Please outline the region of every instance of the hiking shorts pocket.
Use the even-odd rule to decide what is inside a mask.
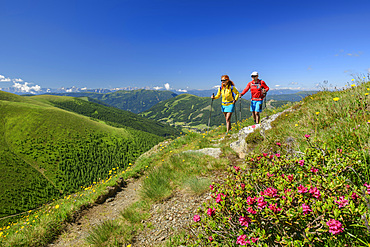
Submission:
[[[262,102],[264,101],[258,101],[252,100],[251,102],[250,111],[258,112],[262,112]]]

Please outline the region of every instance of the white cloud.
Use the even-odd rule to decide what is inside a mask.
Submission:
[[[23,80],[19,78],[17,79],[18,78],[14,79],[13,80],[13,81],[18,82],[23,82]]]
[[[153,87],[153,89],[158,90],[162,89],[164,87],[155,86],[157,87]]]
[[[291,82],[290,85],[298,85],[298,82]]]
[[[72,92],[72,87],[71,89],[67,89],[66,92]]]
[[[82,90],[87,90],[87,87],[83,87],[83,88],[80,89]]]
[[[13,81],[14,85],[12,86],[18,90],[18,91],[23,92],[31,92],[32,94],[32,91],[36,91],[36,92],[41,90],[41,87],[38,85],[32,86],[28,86],[31,85],[27,82],[23,83],[25,84],[18,83]]]
[[[170,84],[169,83],[165,83],[167,84],[164,84],[164,86],[166,89],[167,90],[171,89],[170,88]]]
[[[189,92],[187,90],[183,89],[180,89],[176,91],[180,92]]]
[[[9,78],[5,78],[5,76],[1,75],[0,76],[0,82],[9,82],[12,80]]]
[[[275,87],[280,87],[282,85],[275,85]]]

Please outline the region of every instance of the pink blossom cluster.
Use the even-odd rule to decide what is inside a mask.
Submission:
[[[338,221],[334,219],[330,219],[326,224],[327,224],[328,227],[329,225],[329,232],[333,234],[334,235],[336,235],[344,231],[344,230],[342,226],[341,222]]]
[[[245,185],[244,183],[243,183],[240,184],[241,189],[243,189],[244,191]]]
[[[310,213],[308,212],[312,212],[311,208],[309,207],[310,206],[303,203],[302,205],[303,211],[303,213],[304,215]]]
[[[276,145],[281,146],[281,143],[279,142],[277,142]]]
[[[273,212],[276,213],[281,211],[282,209],[277,207],[277,203],[275,204],[271,204],[267,207]]]
[[[313,167],[310,169],[311,172],[316,173],[318,172],[318,169]]]
[[[292,182],[293,178],[294,180],[294,175],[288,175],[287,177],[290,182]]]
[[[227,196],[225,194],[222,193],[218,194],[218,195],[216,199],[216,202],[219,203],[223,200],[221,197],[225,198]]]
[[[313,187],[315,188],[311,188],[309,191],[310,194],[312,194],[312,196],[318,199],[320,198],[321,194],[319,190],[318,191],[317,187]]]
[[[199,215],[194,215],[193,220],[195,222],[199,222],[201,219]]]
[[[304,164],[304,160],[299,160],[298,162],[300,166],[303,166]]]
[[[303,185],[300,184],[298,187],[298,193],[307,193],[308,192],[308,188],[303,186]]]
[[[257,211],[253,210],[253,208],[252,207],[248,207],[247,209],[247,213],[248,212],[251,214],[257,214]]]
[[[246,217],[241,216],[239,219],[239,223],[243,226],[244,226],[248,227],[251,222],[251,219],[250,218],[246,216]]]
[[[268,178],[269,177],[273,177],[275,175],[273,174],[267,173]]]
[[[360,198],[359,194],[358,196],[354,191],[351,196],[351,198],[355,201],[359,198]]]
[[[240,171],[240,167],[238,166],[233,166],[236,172]]]
[[[271,197],[278,197],[277,191],[278,190],[272,187],[270,187],[266,189],[265,190],[260,192],[260,193],[262,196],[265,195]]]
[[[259,238],[255,238],[253,237],[249,240],[244,240],[246,239],[246,235],[241,235],[237,238],[237,242],[236,243],[240,245],[244,245],[252,243],[251,242],[255,243],[257,242]]]
[[[262,209],[266,207],[267,203],[268,202],[264,201],[264,197],[262,196],[258,198],[257,201],[257,205],[259,209]]]
[[[247,204],[252,205],[256,202],[257,198],[256,200],[256,197],[253,197],[253,198],[249,196],[248,196],[247,200]]]
[[[214,216],[215,214],[215,208],[210,208],[207,210],[207,214],[210,216]]]
[[[306,134],[305,137],[308,138],[311,136],[308,134]]]
[[[365,182],[364,186],[367,187],[367,194],[370,194],[370,185],[366,183]]]
[[[340,200],[337,200],[333,201],[339,205],[339,208],[346,207],[344,206],[348,205],[348,200],[346,200],[344,196],[340,196],[339,199]]]

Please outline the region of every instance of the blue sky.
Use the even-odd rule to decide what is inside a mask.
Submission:
[[[368,16],[370,0],[334,1],[316,0],[306,1],[246,0],[242,1],[162,0],[59,0],[0,0],[0,88],[10,86],[14,82],[53,88],[74,86],[92,88],[99,88],[161,86],[168,82],[171,89],[209,89],[219,84],[221,75],[228,74],[238,88],[242,89],[250,79],[250,73],[255,69],[271,88],[298,88],[312,89],[325,80],[336,86],[343,86],[352,79],[352,74],[360,75],[370,73],[370,20]]]

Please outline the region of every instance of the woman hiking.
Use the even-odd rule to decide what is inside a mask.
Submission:
[[[234,83],[230,80],[228,75],[222,75],[221,78],[221,87],[219,88],[216,96],[212,95],[211,98],[213,99],[217,99],[221,97],[219,96],[222,96],[222,100],[221,109],[225,117],[227,131],[226,133],[227,135],[231,128],[231,121],[230,123],[231,117],[233,112],[235,112],[235,103],[238,99],[239,95],[239,93],[235,87]]]
[[[250,110],[252,113],[253,118],[255,123],[258,124],[260,123],[260,112],[262,112],[262,103],[265,96],[269,88],[263,80],[258,79],[258,73],[259,72],[255,71],[251,73],[251,76],[253,80],[249,82],[244,90],[242,91],[241,96],[242,96],[246,93],[251,89],[251,103]]]

